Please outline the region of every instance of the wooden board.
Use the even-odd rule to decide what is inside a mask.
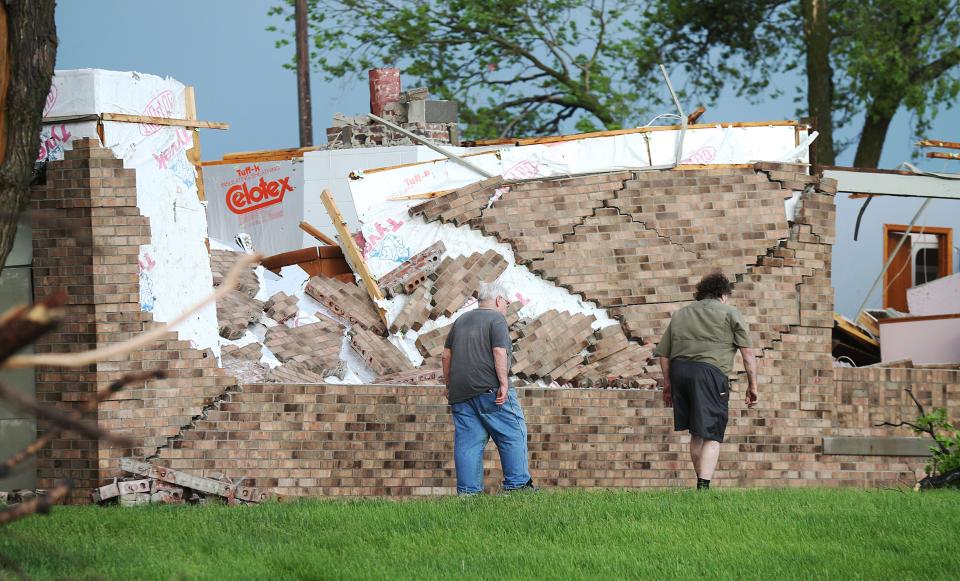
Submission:
[[[953,160],[960,160],[960,154],[939,152],[928,152],[925,157],[931,158],[935,158]]]
[[[321,195],[321,199],[331,220],[337,231],[340,239],[340,245],[343,250],[348,261],[353,267],[355,272],[360,275],[363,285],[371,299],[386,328],[389,328],[385,310],[379,305],[378,301],[384,300],[384,296],[367,266],[362,254],[355,241],[348,231],[346,223],[328,190],[324,189]]]
[[[225,130],[229,128],[229,124],[224,122],[216,122],[185,119],[178,119],[116,113],[102,113],[100,116],[103,121],[139,123],[154,125],[179,126],[193,128],[201,128]]]
[[[321,232],[321,231],[312,225],[305,221],[301,221],[299,224],[300,229],[327,245],[337,246],[337,242]]]
[[[205,193],[202,170],[200,165],[201,159],[200,132],[195,128],[190,132],[192,133],[193,147],[186,151],[187,157],[195,169],[198,197],[201,202],[205,201]],[[185,91],[186,115],[187,120],[197,120],[197,115],[194,86],[186,86]]]
[[[951,149],[960,149],[960,143],[956,142],[945,141],[939,140],[923,140],[916,143],[917,146],[922,147],[935,147]]]
[[[879,347],[879,341],[870,336],[850,321],[840,315],[835,313],[834,318],[835,325],[858,340],[875,347]]]

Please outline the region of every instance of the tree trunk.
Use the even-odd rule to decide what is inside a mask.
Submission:
[[[55,0],[0,0],[0,269],[4,264],[13,244],[19,214],[24,208],[28,198],[31,175],[37,155],[43,108],[50,88],[55,62],[57,42],[54,16]]]
[[[874,107],[870,107],[867,111],[863,129],[860,138],[854,160],[854,167],[877,168],[879,163],[889,126],[892,120],[892,115],[877,112]]]
[[[802,5],[806,53],[807,99],[809,115],[816,119],[819,136],[814,145],[816,149],[816,160],[818,164],[831,165],[835,164],[835,152],[833,138],[833,125],[832,118],[833,92],[832,69],[829,61],[831,37],[829,26],[827,0],[803,0]]]

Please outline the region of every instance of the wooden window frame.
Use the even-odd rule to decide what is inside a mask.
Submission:
[[[910,230],[910,234],[926,234],[937,235],[939,240],[944,240],[946,248],[938,244],[938,263],[938,272],[943,272],[945,277],[952,274],[953,257],[952,253],[953,247],[953,229],[949,227],[915,226]],[[894,224],[884,224],[883,243],[883,266],[890,259],[890,253],[893,249],[889,243],[891,233],[906,233],[909,227],[908,225]],[[884,274],[883,283],[883,301],[884,309],[888,303],[889,294],[886,279],[886,274]],[[911,262],[911,275],[913,266]]]

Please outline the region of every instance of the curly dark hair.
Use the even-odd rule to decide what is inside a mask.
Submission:
[[[706,276],[696,285],[695,301],[711,298],[719,300],[723,295],[731,295],[735,287],[724,274],[718,272]]]

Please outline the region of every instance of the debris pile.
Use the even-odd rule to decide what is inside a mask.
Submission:
[[[116,478],[109,484],[94,489],[92,496],[94,503],[103,503],[115,499],[122,506],[131,506],[154,503],[167,504],[204,504],[212,500],[217,500],[231,505],[258,504],[278,497],[268,491],[250,487],[241,486],[242,480],[235,483],[221,474],[214,478],[199,477],[191,474],[124,457],[121,461],[121,469],[132,476],[121,478]]]

